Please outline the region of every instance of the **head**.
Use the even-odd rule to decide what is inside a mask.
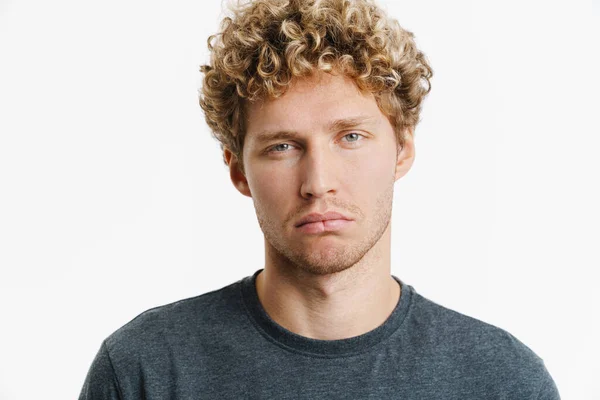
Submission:
[[[389,229],[394,182],[409,171],[414,159],[414,130],[419,118],[422,100],[429,91],[432,72],[423,54],[417,50],[412,33],[403,29],[368,0],[260,0],[239,5],[232,18],[224,18],[221,34],[210,36],[211,63],[200,68],[205,74],[200,100],[208,124],[222,148],[224,161],[229,168],[232,181],[240,192],[252,198],[270,255],[311,273],[328,274],[341,271],[357,263],[375,246]],[[311,212],[323,213],[331,210],[340,212],[352,220],[341,231],[305,234],[296,227],[297,220]]]

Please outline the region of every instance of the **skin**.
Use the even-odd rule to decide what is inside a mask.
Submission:
[[[369,332],[384,323],[397,304],[400,296],[400,285],[391,277],[390,258],[391,219],[394,185],[411,168],[414,158],[413,129],[407,129],[405,146],[398,147],[392,125],[378,107],[373,94],[361,94],[352,81],[343,76],[319,72],[311,77],[298,79],[284,95],[278,98],[252,103],[247,107],[247,132],[243,151],[244,175],[235,156],[226,148],[225,153],[233,185],[244,195],[252,198],[265,242],[265,268],[257,277],[256,285],[259,299],[268,315],[277,323],[292,332],[312,339],[333,340],[349,338]],[[312,212],[324,213],[328,211],[338,211],[354,220],[340,231],[317,234],[302,233],[295,226],[300,218]],[[292,131],[295,137],[264,142],[257,140],[262,132]],[[330,124],[333,120],[362,116],[366,119],[355,126],[331,129]]]

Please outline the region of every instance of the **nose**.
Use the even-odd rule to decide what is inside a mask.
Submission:
[[[307,151],[304,160],[302,161],[303,181],[301,188],[301,196],[306,199],[323,197],[329,194],[335,194],[337,190],[335,184],[335,167],[329,149],[317,149],[313,148],[311,151]]]

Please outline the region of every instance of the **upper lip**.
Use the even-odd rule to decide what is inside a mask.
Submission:
[[[298,227],[304,224],[308,223],[335,219],[352,220],[352,219],[342,214],[337,212],[330,211],[323,214],[315,213],[311,213],[305,216],[298,221],[295,226]]]

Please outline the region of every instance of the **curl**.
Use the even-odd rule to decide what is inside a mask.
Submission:
[[[351,78],[360,89],[374,94],[378,105],[394,126],[400,144],[404,143],[403,133],[407,127],[413,127],[418,123],[422,102],[431,89],[432,70],[424,54],[417,49],[413,33],[402,28],[396,20],[390,18],[370,0],[239,0],[232,17],[223,18],[220,32],[209,37],[207,43],[211,56],[209,65],[201,65],[200,70],[204,76],[199,102],[213,135],[220,143],[222,149],[227,148],[241,161],[244,135],[244,107],[247,102],[265,98],[276,98],[285,93],[295,78],[307,76],[317,71],[340,72]]]

